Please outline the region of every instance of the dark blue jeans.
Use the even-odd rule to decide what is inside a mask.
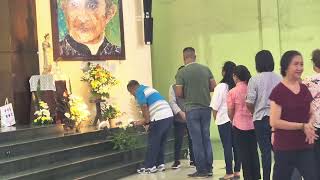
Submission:
[[[259,147],[261,153],[263,172],[263,180],[270,180],[271,169],[272,159],[271,155],[272,151],[271,137],[271,128],[269,122],[269,116],[265,116],[262,120],[258,120],[254,121],[254,124],[256,136]]]
[[[295,167],[298,170],[304,179],[305,180],[319,180],[316,175],[316,166],[315,157],[313,149],[309,149],[311,150],[287,151],[275,151],[275,161],[273,173],[273,180],[283,180],[287,179],[290,180],[292,176]]]
[[[172,117],[161,120],[156,121],[150,123],[148,135],[148,144],[145,162],[144,161],[145,168],[151,168],[154,166],[158,166],[162,164],[164,164],[164,154],[167,137],[167,135],[169,131],[173,121],[173,117]]]
[[[225,161],[226,167],[226,174],[233,174],[233,157],[234,159],[235,164],[234,168],[234,172],[240,172],[241,164],[241,163],[238,157],[236,144],[235,143],[231,122],[227,122],[227,123],[220,125],[218,125],[218,128],[221,141],[223,146],[224,152]]]
[[[207,173],[208,171],[212,171],[213,155],[212,151],[212,147],[210,138],[210,134],[211,112],[211,108],[202,108],[200,109],[194,109],[190,111],[188,111],[186,116],[187,118],[187,124],[192,141],[193,150],[197,172],[202,173]]]
[[[181,150],[183,142],[183,141],[185,134],[186,130],[188,133],[188,139],[189,149],[190,155],[189,153],[190,158],[191,159],[189,160],[194,162],[194,157],[192,147],[192,142],[190,137],[189,132],[187,128],[187,124],[182,122],[174,121],[174,126],[175,144],[175,161],[179,161],[181,157]]]

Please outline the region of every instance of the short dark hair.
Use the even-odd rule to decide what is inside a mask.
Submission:
[[[274,60],[272,55],[270,51],[266,50],[262,50],[258,52],[255,57],[256,68],[257,72],[261,73],[262,72],[272,72],[274,69]]]
[[[314,64],[317,68],[320,68],[320,49],[317,49],[313,51],[312,54],[312,59],[311,59]]]
[[[195,49],[192,47],[187,47],[183,49],[183,52],[191,52],[195,53]]]
[[[296,56],[302,56],[301,53],[295,50],[291,50],[286,52],[282,55],[280,63],[281,70],[281,74],[283,77],[286,76],[286,70],[287,70],[289,65],[292,61],[292,59]]]
[[[134,80],[130,80],[128,84],[127,85],[127,89],[129,92],[129,89],[134,88],[132,87],[139,86],[140,85],[138,81]]]
[[[235,83],[233,79],[233,73],[236,66],[236,64],[235,63],[231,61],[226,61],[228,62],[225,62],[222,68],[222,72],[223,71],[225,72],[223,78],[220,82],[221,83],[226,83],[228,86],[229,90],[233,88],[234,86],[235,88]]]
[[[243,65],[239,65],[235,67],[234,72],[233,74],[238,77],[239,80],[248,83],[251,77],[251,75],[247,67]]]

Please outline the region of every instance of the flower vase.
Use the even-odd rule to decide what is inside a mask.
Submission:
[[[117,128],[118,127],[117,123],[118,123],[117,119],[108,119],[110,127],[111,128]]]
[[[75,131],[76,129],[76,133],[80,133],[81,131],[81,124],[83,123],[79,122],[80,123],[76,124],[75,129],[76,127]]]
[[[92,103],[95,103],[96,107],[96,115],[94,120],[93,125],[97,125],[98,120],[101,120],[102,119],[101,108],[101,102],[105,102],[105,100],[103,100],[100,96],[100,98],[98,97],[94,99],[90,99],[91,104]]]

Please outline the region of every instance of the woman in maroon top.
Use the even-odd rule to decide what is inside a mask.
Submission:
[[[289,180],[294,169],[297,168],[305,180],[317,180],[313,148],[313,144],[317,136],[313,125],[314,121],[314,116],[312,115],[311,104],[313,99],[311,94],[306,86],[300,83],[301,75],[303,71],[303,60],[301,54],[296,51],[288,51],[281,57],[281,73],[284,79],[273,90],[270,96],[271,103],[270,123],[274,130],[274,144],[273,142],[275,157],[275,162],[273,174],[273,180]]]

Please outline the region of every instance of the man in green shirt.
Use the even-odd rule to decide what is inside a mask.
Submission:
[[[212,170],[213,156],[211,143],[210,138],[211,107],[209,107],[211,98],[210,93],[215,89],[216,83],[212,74],[209,68],[203,65],[201,65],[195,62],[196,58],[195,50],[191,47],[188,47],[183,50],[183,56],[185,67],[180,70],[177,74],[176,83],[176,95],[185,99],[186,116],[187,120],[187,124],[192,141],[193,148],[195,159],[195,163],[197,171],[192,174],[187,175],[193,177],[203,177],[212,176]]]

